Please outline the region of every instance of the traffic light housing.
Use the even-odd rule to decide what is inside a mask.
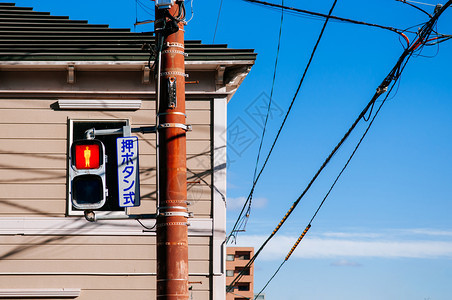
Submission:
[[[106,190],[105,167],[105,147],[101,141],[93,139],[80,140],[72,142],[69,160],[69,186],[70,184],[69,192],[73,206],[78,209],[100,209],[105,203],[107,190]]]

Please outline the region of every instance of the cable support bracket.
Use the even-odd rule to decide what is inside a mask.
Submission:
[[[164,113],[159,113],[158,112],[157,117],[164,115],[181,115],[185,117],[186,119],[187,117],[188,116],[184,113],[180,112],[168,112]]]
[[[185,49],[184,44],[175,42],[167,42],[166,45],[168,47],[175,47],[183,49]]]
[[[177,50],[163,50],[162,53],[163,54],[169,53],[180,54],[186,57],[188,57],[188,54],[183,51]]]
[[[187,218],[194,216],[188,212],[162,212],[158,214],[160,215],[158,216],[164,217],[179,216]]]
[[[161,227],[178,226],[189,226],[189,223],[185,222],[167,222],[165,223],[160,223],[156,224],[156,227]]]
[[[180,72],[174,71],[172,72],[163,72],[159,75],[164,76],[173,75],[177,75],[185,77],[189,77],[189,75],[183,72]]]
[[[191,131],[192,129],[192,125],[183,124],[179,123],[163,123],[158,126],[158,129],[177,128],[180,128],[186,131]]]
[[[377,94],[380,95],[386,92],[388,88],[387,86],[379,86],[377,89]]]
[[[188,209],[187,207],[181,206],[166,206],[162,207],[158,207],[159,211],[164,210],[171,209],[180,210],[187,211]]]

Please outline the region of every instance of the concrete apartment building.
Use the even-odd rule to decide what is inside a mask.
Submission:
[[[153,44],[154,38],[150,33],[132,33],[128,30],[109,28],[103,25],[92,25],[84,21],[76,21],[8,3],[0,3],[0,298],[29,299],[155,299],[156,254],[154,220],[140,220],[146,228],[134,219],[86,222],[81,211],[73,207],[68,195],[68,152],[73,141],[82,137],[86,129],[118,128],[127,125],[134,127],[155,125],[155,85],[152,72],[149,68],[149,52],[143,44]],[[198,300],[225,299],[225,256],[223,242],[225,237],[226,155],[227,104],[250,70],[256,57],[254,50],[231,49],[224,45],[205,45],[198,41],[185,41],[186,69],[190,83],[186,85],[187,124],[192,124],[193,130],[187,133],[187,174],[189,211],[195,215],[188,222],[190,297]],[[104,216],[156,213],[155,157],[155,134],[139,134],[141,191],[141,206],[127,209],[118,207],[114,191],[109,191],[106,204],[95,213]],[[102,137],[108,157],[114,157],[110,145],[116,136]],[[116,178],[107,176],[107,184],[113,184]]]
[[[226,286],[230,285],[233,280],[244,268],[254,254],[254,247],[227,247],[226,254]],[[226,295],[226,300],[237,300],[254,299],[254,263],[248,270],[244,272],[244,276],[234,285],[234,289]]]

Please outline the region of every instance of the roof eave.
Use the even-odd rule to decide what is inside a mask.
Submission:
[[[0,70],[27,70],[31,71],[33,70],[37,71],[42,70],[65,70],[69,66],[73,66],[78,70],[94,71],[109,70],[126,71],[143,70],[148,65],[148,61],[69,61],[0,61]],[[214,60],[210,61],[185,61],[186,70],[191,71],[204,70],[217,70],[219,66],[224,66],[228,67],[235,66],[242,66],[246,65],[250,66],[254,65],[254,60]]]

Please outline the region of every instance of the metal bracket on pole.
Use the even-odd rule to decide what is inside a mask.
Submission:
[[[175,128],[180,128],[186,131],[190,131],[192,130],[192,126],[190,125],[178,123],[163,123],[158,126],[158,129]]]
[[[158,214],[160,215],[158,216],[164,216],[162,217],[171,216],[180,216],[188,218],[190,217],[190,213],[186,212],[162,212]]]
[[[124,215],[102,215],[96,216],[95,212],[91,210],[85,210],[84,213],[85,219],[90,222],[95,222],[99,220],[111,220],[132,219],[156,219],[160,215],[156,214],[144,214]]]
[[[127,136],[131,136],[131,133],[144,133],[142,134],[151,133],[156,133],[157,131],[157,126],[150,126],[144,127],[132,128],[129,126],[124,126],[123,128],[109,129],[104,129],[98,130],[94,128],[89,129],[85,131],[85,138],[88,139],[93,139],[97,136],[112,135],[122,134],[127,137]]]

